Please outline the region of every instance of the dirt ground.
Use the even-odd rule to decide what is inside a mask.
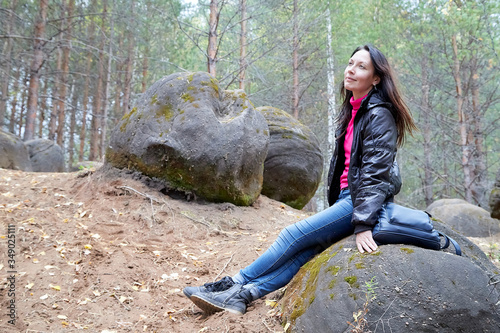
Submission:
[[[258,257],[271,243],[283,227],[303,218],[307,214],[262,196],[250,207],[238,207],[228,203],[216,204],[182,198],[175,194],[166,194],[158,184],[145,182],[136,175],[114,172],[105,176],[101,169],[71,173],[30,173],[12,170],[0,169],[0,332],[236,332],[283,332],[276,309],[272,307],[274,294],[253,303],[244,317],[228,313],[220,313],[207,317],[183,295],[182,288],[188,285],[199,285],[235,273]],[[15,325],[12,321],[10,313],[15,313]]]

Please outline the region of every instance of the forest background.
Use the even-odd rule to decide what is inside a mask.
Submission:
[[[335,1],[315,0],[142,0],[0,0],[0,129],[14,133],[24,139],[47,138],[56,142],[63,148],[68,168],[80,161],[101,161],[112,128],[149,86],[164,76],[181,71],[208,71],[218,79],[223,89],[243,89],[255,106],[273,106],[288,112],[312,129],[319,139],[325,160],[324,173],[326,175],[332,150],[334,119],[338,106],[338,90],[345,66],[352,52],[359,44],[372,43],[387,55],[399,79],[399,83],[420,130],[397,152],[404,182],[398,201],[412,207],[424,208],[434,200],[442,198],[460,198],[487,208],[489,194],[500,166],[499,132],[500,106],[499,83],[500,3],[496,0],[366,0]],[[318,211],[326,206],[323,181],[310,207]]]

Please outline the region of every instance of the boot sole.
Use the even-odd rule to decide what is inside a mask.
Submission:
[[[201,309],[208,314],[211,314],[222,311],[227,311],[234,314],[242,315],[245,313],[234,309],[220,306],[204,299],[196,295],[192,295],[190,299],[193,303]]]

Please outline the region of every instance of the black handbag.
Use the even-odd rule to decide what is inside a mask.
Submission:
[[[457,242],[448,236],[434,229],[430,214],[424,211],[409,208],[390,202],[386,202],[382,207],[379,213],[379,219],[372,232],[373,238],[378,245],[385,244],[404,244],[413,245],[429,249],[438,250],[447,248],[451,242],[454,245],[456,254],[461,256],[461,249]],[[444,245],[441,244],[441,238],[444,238]]]

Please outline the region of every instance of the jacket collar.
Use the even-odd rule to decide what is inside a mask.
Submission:
[[[392,112],[393,112],[391,103],[384,101],[380,95],[379,91],[372,89],[368,94],[363,100],[359,109],[356,115],[356,119],[359,119],[360,116],[366,112],[371,109],[378,106],[383,106],[387,108]],[[340,137],[345,130],[339,127],[336,130],[336,137]]]
[[[384,101],[377,90],[373,89],[372,89],[366,97],[362,101],[360,109],[368,109],[366,110],[373,108],[373,107],[383,105],[391,109],[391,104],[388,102]]]

